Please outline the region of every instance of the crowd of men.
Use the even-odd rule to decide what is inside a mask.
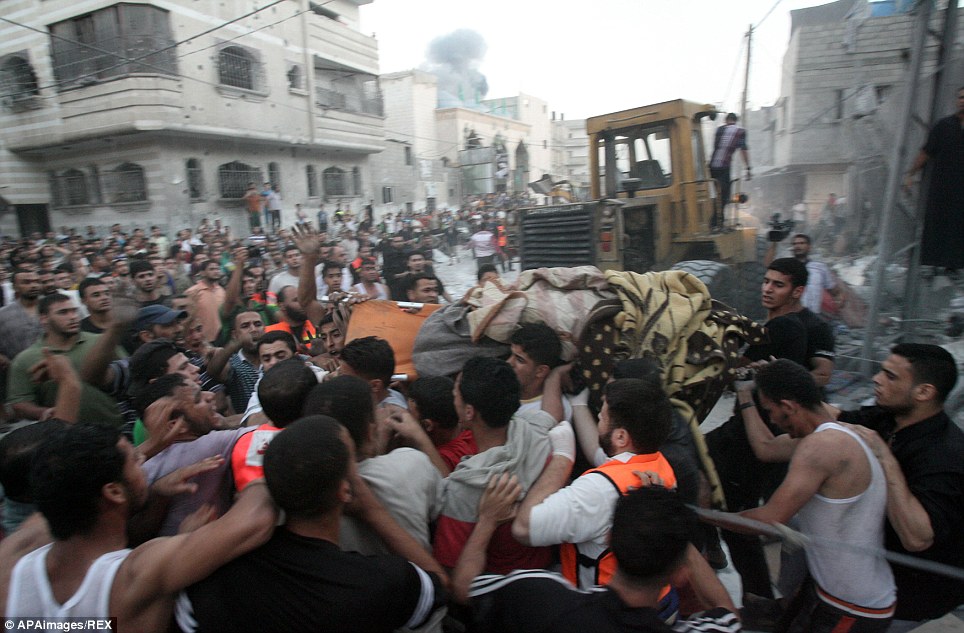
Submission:
[[[4,372],[6,436],[0,442],[4,540],[0,541],[0,596],[6,617],[116,617],[125,630],[334,630],[627,631],[740,630],[742,617],[762,627],[761,612],[786,631],[897,631],[942,616],[964,602],[964,583],[928,570],[888,563],[883,548],[964,568],[964,434],[942,410],[958,374],[949,353],[933,345],[898,344],[875,377],[877,402],[874,408],[843,413],[823,401],[834,363],[833,331],[806,298],[812,281],[826,271],[811,260],[807,235],[793,237],[793,257],[771,259],[761,286],[769,339],[746,350],[740,364],[756,371],[734,384],[737,397],[732,419],[705,437],[730,510],[765,523],[792,523],[816,540],[838,545],[787,555],[778,579],[771,576],[759,537],[722,530],[744,590],[741,613],[712,570],[727,565],[716,529],[698,524],[691,508],[705,498],[706,478],[695,440],[663,391],[659,365],[648,358],[620,361],[596,411],[585,389],[575,388],[559,333],[539,322],[518,326],[507,359],[473,355],[455,375],[422,375],[412,382],[395,383],[396,352],[384,338],[344,338],[355,305],[390,298],[409,308],[453,299],[433,271],[436,247],[454,260],[464,243],[478,262],[480,284],[496,278],[499,216],[476,206],[460,218],[446,213],[357,222],[346,212],[284,230],[256,227],[244,239],[208,222],[170,237],[158,228],[73,231],[2,245],[10,281],[0,296],[0,368]],[[457,221],[478,221],[459,238]]]

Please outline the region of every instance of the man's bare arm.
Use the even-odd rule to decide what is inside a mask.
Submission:
[[[809,360],[811,367],[811,373],[818,387],[824,387],[829,383],[834,367],[834,362],[830,359],[819,357],[811,357]]]
[[[190,533],[154,539],[136,548],[120,567],[114,587],[121,590],[123,603],[129,611],[147,607],[206,577],[226,563],[260,546],[270,538],[278,515],[266,486],[261,479],[248,485],[231,508],[223,517]]]
[[[809,436],[799,443],[794,453],[786,478],[764,506],[739,513],[743,516],[768,523],[779,523],[784,524],[800,510],[817,492],[833,471],[833,463],[836,459],[834,447],[837,438],[827,433],[820,433]]]
[[[739,387],[737,391],[737,398],[748,439],[754,454],[761,461],[770,463],[789,462],[799,441],[792,438],[788,434],[777,436],[773,434],[763,421],[753,400],[751,388]]]
[[[887,517],[899,537],[904,548],[911,552],[919,552],[928,549],[934,543],[934,532],[930,517],[926,510],[910,489],[899,463],[879,434],[868,428],[857,425],[846,425],[865,441],[874,453],[883,468],[887,483]]]

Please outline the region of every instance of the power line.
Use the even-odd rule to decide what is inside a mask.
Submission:
[[[781,4],[782,0],[776,0],[776,1],[767,12],[753,27],[754,30],[758,28],[773,12],[777,7]]]
[[[745,36],[741,38],[741,45],[735,58],[734,63],[723,100],[724,105],[729,100],[736,74],[743,56],[743,54],[747,41]]]

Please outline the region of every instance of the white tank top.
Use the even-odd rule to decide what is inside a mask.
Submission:
[[[837,542],[883,549],[884,529],[887,495],[885,475],[878,461],[869,448],[855,433],[836,423],[828,422],[817,427],[816,432],[832,430],[841,432],[855,439],[862,448],[871,468],[871,481],[866,489],[854,497],[843,499],[833,499],[817,494],[796,514],[803,533]],[[891,568],[883,556],[848,550],[815,546],[805,549],[808,565],[815,582],[826,592],[837,598],[859,606],[876,609],[889,607],[895,603],[896,590]]]
[[[109,602],[112,585],[118,569],[131,550],[125,549],[107,553],[99,557],[90,565],[79,588],[64,604],[59,604],[54,597],[47,574],[45,561],[52,544],[49,544],[26,555],[15,565],[11,576],[5,617],[45,617],[50,618],[71,617],[110,618]]]

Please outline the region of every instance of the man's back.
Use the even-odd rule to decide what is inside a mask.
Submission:
[[[337,545],[328,541],[299,536],[281,527],[264,546],[226,565],[207,578],[186,590],[197,626],[191,627],[182,603],[178,605],[177,620],[184,631],[234,631],[256,629],[275,632],[316,630],[353,632],[384,631],[420,624],[433,610],[434,604],[421,604],[423,582],[432,583],[427,574],[403,559],[395,556],[367,556],[340,551]]]
[[[822,424],[799,444],[791,463],[788,481],[792,481],[801,471],[795,462],[803,461],[818,464],[810,474],[815,478],[825,475],[818,490],[796,514],[801,529],[806,535],[822,538],[825,545],[830,542],[868,548],[881,548],[883,544],[883,529],[887,499],[886,479],[879,463],[867,445],[853,432],[832,421]],[[894,604],[895,590],[891,569],[883,557],[849,549],[827,548],[817,541],[815,547],[806,549],[809,570],[820,589],[839,601],[868,608],[887,608]],[[774,495],[774,500],[792,487],[782,486]]]
[[[591,631],[595,633],[697,631],[735,632],[742,629],[736,615],[724,609],[712,609],[690,620],[678,621],[672,628],[662,620],[656,609],[644,607],[634,608],[623,603],[614,591],[597,587],[588,591],[576,590],[560,576],[548,572],[523,570],[504,576],[479,576],[475,580],[470,591],[476,617],[474,630],[480,633],[504,633],[538,631],[560,633]]]

